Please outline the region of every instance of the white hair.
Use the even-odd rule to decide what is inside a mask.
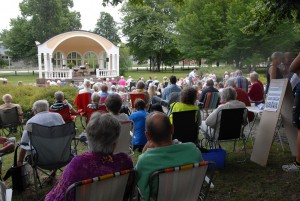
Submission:
[[[2,99],[4,103],[11,103],[12,101],[12,96],[10,94],[7,94],[3,95]]]
[[[36,113],[47,111],[49,110],[49,104],[47,100],[39,100],[35,102],[34,103],[32,107],[32,110]]]
[[[226,102],[234,100],[236,100],[237,94],[235,90],[236,89],[231,88],[233,87],[230,87],[223,89],[221,93],[221,99]]]
[[[255,72],[250,73],[250,78],[253,78],[258,79],[259,78],[259,74],[258,73],[254,71]]]

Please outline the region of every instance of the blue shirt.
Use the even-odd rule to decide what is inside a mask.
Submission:
[[[133,145],[145,145],[147,141],[145,134],[145,126],[146,118],[148,114],[149,113],[144,110],[140,110],[130,115],[130,121],[131,119],[134,123],[134,136]]]
[[[170,85],[164,89],[162,96],[162,99],[167,101],[168,102],[169,102],[171,98],[171,94],[174,92],[181,92],[181,90],[176,84],[172,84]]]

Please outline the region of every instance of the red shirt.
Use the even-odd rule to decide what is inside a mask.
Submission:
[[[259,81],[254,82],[251,86],[248,93],[249,99],[254,102],[258,102],[263,101],[264,97],[264,88],[262,82],[258,80]]]

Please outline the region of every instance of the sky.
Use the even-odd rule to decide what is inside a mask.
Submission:
[[[82,30],[86,30],[89,31],[94,29],[98,18],[99,18],[101,10],[109,13],[113,16],[115,21],[119,23],[121,22],[121,15],[120,11],[121,5],[119,5],[115,7],[110,6],[104,7],[102,5],[102,0],[73,0],[75,6],[71,9],[77,11],[81,13],[81,18]],[[19,3],[23,1],[21,0],[8,0],[10,1],[6,1],[6,3],[2,3],[0,9],[0,32],[4,29],[10,29],[9,23],[11,18],[16,18],[19,14],[20,16]]]

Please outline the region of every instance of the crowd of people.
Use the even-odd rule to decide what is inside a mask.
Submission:
[[[133,149],[142,153],[139,157],[135,166],[137,173],[137,185],[144,200],[149,200],[149,176],[156,170],[164,168],[198,162],[202,160],[201,152],[194,143],[181,143],[171,138],[174,132],[172,112],[177,112],[195,110],[200,112],[195,116],[195,121],[201,125],[217,129],[220,123],[217,114],[224,109],[245,108],[253,104],[257,105],[264,102],[268,85],[265,87],[259,79],[259,74],[254,71],[246,78],[240,69],[234,72],[224,72],[222,79],[218,80],[216,75],[212,74],[198,75],[195,69],[184,78],[178,78],[172,74],[169,79],[165,76],[161,82],[156,77],[146,80],[142,77],[136,82],[129,76],[127,80],[122,76],[117,79],[110,78],[93,80],[86,80],[79,85],[71,84],[78,89],[79,94],[89,93],[92,101],[86,107],[92,111],[102,111],[91,114],[87,119],[88,124],[86,130],[89,151],[73,158],[62,174],[53,188],[46,196],[46,200],[63,200],[66,189],[74,182],[126,169],[133,168],[133,161],[126,153],[113,154],[120,134],[120,122],[131,120],[134,124],[133,129]],[[39,100],[34,103],[32,108],[34,115],[26,124],[36,123],[41,125],[50,126],[60,125],[72,119],[67,119],[58,112],[67,108],[69,115],[78,115],[78,111],[65,99],[63,91],[57,91],[54,95],[56,101],[50,106],[46,100]],[[283,53],[276,52],[272,56],[272,62],[267,72],[271,80],[290,76],[289,72],[300,73],[300,56],[291,64],[291,71],[286,71],[287,67],[283,65],[285,56]],[[201,119],[200,111],[207,94],[216,92],[220,94],[217,107],[206,119]],[[299,105],[300,83],[296,88],[296,98],[294,112],[294,122],[298,129],[298,146],[300,142]],[[4,105],[0,105],[0,109],[17,108],[21,119],[22,111],[20,106],[12,104],[12,97],[7,93],[3,97]],[[298,147],[298,156],[295,162],[282,167],[286,171],[300,171],[299,146]],[[138,98],[131,104],[130,93],[143,93],[145,98]],[[21,149],[18,161],[19,165],[23,164],[27,150]],[[24,130],[21,141],[23,143],[29,143],[28,132]],[[248,120],[253,119],[253,114],[249,113]],[[289,59],[291,54],[286,54]],[[0,138],[0,142],[6,140]]]

